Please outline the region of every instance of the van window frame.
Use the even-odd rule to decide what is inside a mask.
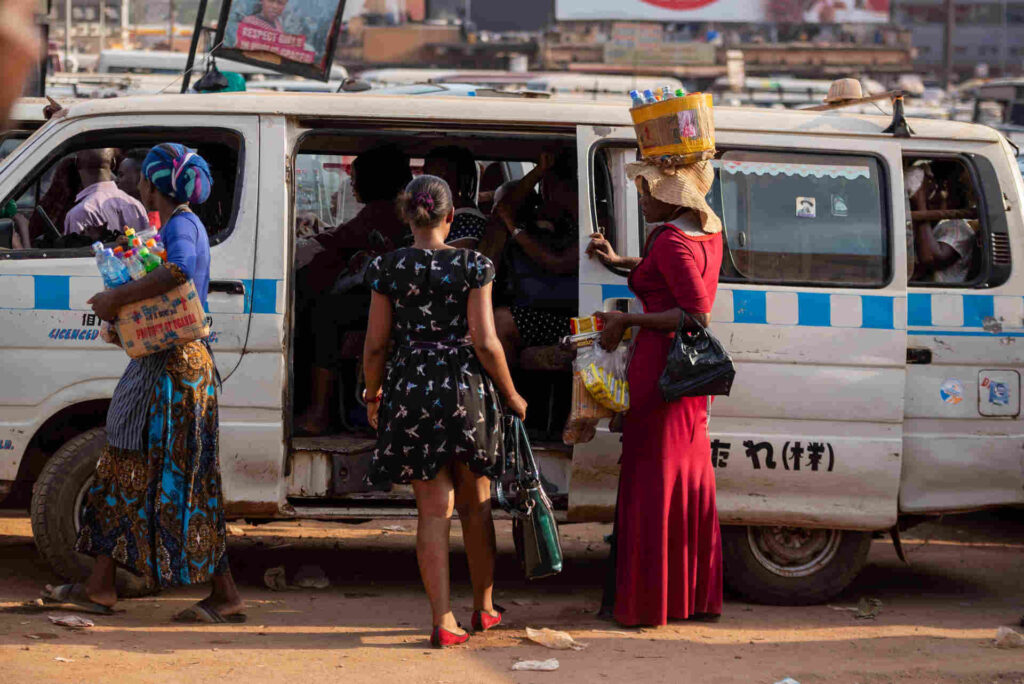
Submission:
[[[978,218],[981,235],[978,255],[982,261],[978,274],[974,279],[960,283],[913,281],[908,276],[907,287],[921,290],[934,289],[968,290],[977,289],[987,289],[1005,284],[1012,274],[1013,262],[1012,250],[1009,266],[1010,270],[1004,280],[994,284],[989,284],[993,276],[992,251],[992,231],[989,219],[989,215],[992,209],[984,192],[979,170],[975,161],[969,153],[941,152],[932,153],[924,150],[912,149],[905,149],[902,154],[904,160],[931,160],[956,161],[964,165],[970,176],[978,210]],[[997,190],[1003,195],[1002,185]],[[908,214],[908,221],[912,220]]]
[[[787,280],[770,281],[759,279],[728,276],[720,273],[719,282],[731,284],[788,287],[808,287],[826,289],[884,290],[892,285],[895,277],[894,254],[893,207],[891,193],[891,170],[884,156],[873,151],[826,151],[797,147],[728,145],[718,147],[715,158],[717,162],[726,152],[749,152],[791,154],[801,154],[819,156],[853,157],[870,158],[877,162],[879,171],[878,183],[880,191],[883,244],[885,248],[883,264],[883,278],[877,283],[822,282]],[[726,244],[722,254],[727,253],[728,248]]]
[[[597,155],[606,148],[632,149],[637,152],[637,160],[641,159],[635,140],[617,139],[603,139],[590,146],[588,153],[588,186],[590,190],[588,202],[592,226],[599,227],[595,178],[597,159]],[[628,247],[628,233],[623,232],[622,237],[626,239],[627,244],[620,245],[618,235],[614,235],[610,240],[605,236],[618,254],[626,254]],[[637,205],[637,223],[640,233],[640,249],[642,253],[645,240],[645,223],[638,200]],[[621,277],[629,277],[630,271],[600,262],[605,269],[614,274]],[[630,188],[633,183],[627,183],[624,187]],[[612,195],[614,201],[614,191]]]
[[[133,126],[114,129],[118,135],[165,141],[178,139],[183,131],[188,131],[188,137],[193,138],[204,131],[213,131],[233,139],[238,159],[228,229],[211,236],[210,249],[225,242],[234,234],[241,206],[242,186],[246,161],[246,147],[244,135],[236,129],[225,126],[205,126],[193,128],[170,126]],[[91,129],[73,135],[50,150],[41,163],[37,163],[14,188],[9,196],[16,199],[32,185],[38,183],[43,173],[69,154],[86,149],[95,149],[92,143],[80,144],[83,139],[99,143],[101,135],[110,135],[110,129]],[[94,255],[88,246],[71,248],[33,248],[0,252],[0,261],[73,258],[89,258]]]

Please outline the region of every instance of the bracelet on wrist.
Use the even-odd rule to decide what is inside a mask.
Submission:
[[[378,390],[372,399],[367,396],[366,388],[364,389],[362,395],[364,403],[369,404],[380,403],[382,396],[382,390]]]
[[[520,234],[524,232],[524,228],[516,226],[511,232],[510,237],[511,240],[515,241]]]

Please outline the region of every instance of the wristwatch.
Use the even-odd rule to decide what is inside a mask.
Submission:
[[[515,242],[516,238],[525,230],[522,227],[517,226],[510,234],[510,239]]]

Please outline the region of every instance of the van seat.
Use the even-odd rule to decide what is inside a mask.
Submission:
[[[572,372],[572,365],[575,355],[574,351],[565,349],[557,345],[550,346],[541,346],[527,347],[520,352],[519,359],[519,367],[524,370],[539,371]]]

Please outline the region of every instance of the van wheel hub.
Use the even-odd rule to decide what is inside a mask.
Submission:
[[[775,527],[747,527],[748,542],[754,556],[761,565],[772,573],[784,577],[805,577],[813,574],[825,567],[834,559],[839,548],[842,537],[841,530],[817,529],[775,526]]]
[[[76,496],[73,508],[75,512],[74,521],[76,534],[81,531],[82,518],[84,511],[86,498],[89,490],[93,485],[95,481],[95,475],[88,478],[83,484]]]

